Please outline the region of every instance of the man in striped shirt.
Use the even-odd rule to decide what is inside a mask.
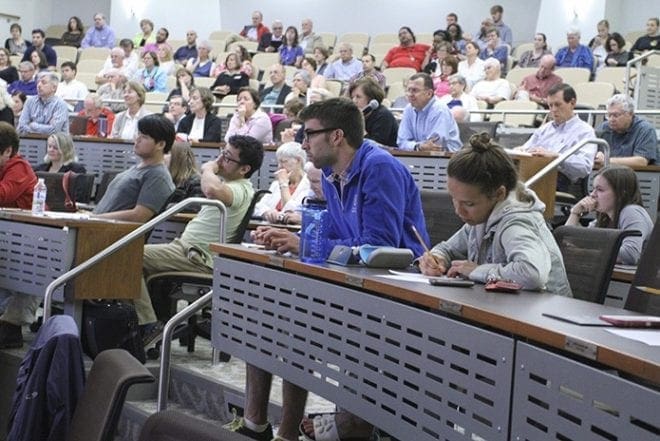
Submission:
[[[21,134],[33,133],[47,135],[59,132],[69,132],[68,106],[64,100],[55,95],[59,82],[58,76],[54,73],[50,72],[39,73],[37,84],[37,95],[29,97],[25,104],[24,108],[19,121],[17,131]]]

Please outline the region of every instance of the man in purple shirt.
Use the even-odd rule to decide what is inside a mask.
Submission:
[[[16,92],[22,92],[28,96],[37,94],[37,88],[35,78],[35,69],[33,64],[29,61],[23,61],[18,65],[19,79],[9,84],[8,89],[9,94],[13,94]]]
[[[109,49],[113,48],[115,44],[115,31],[107,25],[105,16],[101,12],[94,14],[94,27],[90,27],[81,43],[81,48],[83,49],[89,47],[105,47]]]

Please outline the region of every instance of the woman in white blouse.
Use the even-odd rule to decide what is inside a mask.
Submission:
[[[137,121],[144,116],[152,113],[143,107],[146,97],[146,92],[143,86],[139,83],[135,81],[130,81],[123,87],[124,97],[124,101],[128,109],[116,115],[115,121],[112,129],[111,138],[117,138],[130,140],[134,140],[137,135]]]
[[[276,152],[276,156],[278,163],[278,170],[274,173],[275,179],[269,188],[270,194],[266,194],[255,206],[254,215],[259,216],[272,223],[287,223],[288,214],[299,209],[304,198],[309,195],[310,184],[304,171],[304,165],[306,161],[306,154],[299,143],[290,142],[281,145]]]
[[[466,59],[458,63],[458,73],[465,78],[468,86],[468,90],[472,88],[473,85],[485,78],[484,62],[479,57],[480,48],[476,42],[467,42],[465,45],[465,53]]]
[[[273,132],[271,120],[267,114],[259,109],[260,105],[260,99],[257,91],[248,87],[242,87],[239,91],[237,97],[237,109],[230,121],[229,127],[224,138],[226,142],[231,136],[238,135],[248,135],[258,140],[264,144],[271,144],[273,139]]]

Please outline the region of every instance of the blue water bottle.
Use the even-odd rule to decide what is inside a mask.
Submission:
[[[330,251],[328,241],[329,216],[325,206],[325,201],[307,201],[302,208],[302,221],[300,239],[300,248],[299,253],[301,261],[308,263],[325,263]]]

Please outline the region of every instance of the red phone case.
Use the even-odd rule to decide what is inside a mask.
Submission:
[[[496,292],[511,293],[517,293],[522,289],[522,285],[518,283],[510,281],[499,280],[495,281],[489,282],[485,285],[485,290],[490,291]]]

